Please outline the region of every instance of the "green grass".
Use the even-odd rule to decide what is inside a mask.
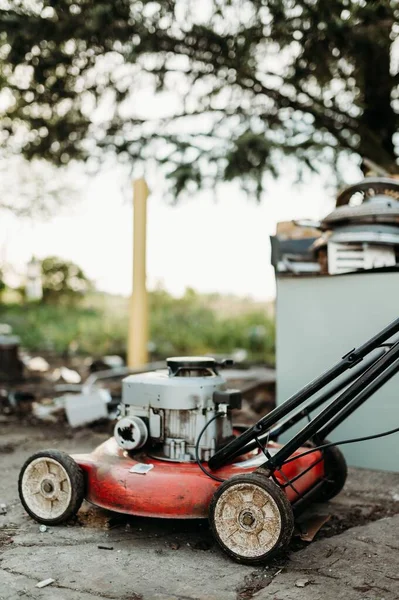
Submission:
[[[172,298],[165,290],[150,292],[150,338],[155,347],[155,356],[160,357],[181,354],[229,353],[238,348],[246,349],[251,360],[274,363],[274,323],[271,317],[257,305],[251,309],[250,303],[244,312],[237,314],[225,310],[221,313],[214,309],[205,298],[189,290],[182,298]],[[101,294],[90,294],[80,306],[63,306],[39,304],[0,304],[0,321],[11,325],[15,334],[20,336],[23,346],[31,351],[38,352],[48,350],[62,353],[73,347],[80,353],[98,356],[115,353],[124,354],[126,349],[128,321],[128,299]]]

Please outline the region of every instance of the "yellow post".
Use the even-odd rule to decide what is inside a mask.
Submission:
[[[139,367],[148,362],[148,303],[146,285],[146,231],[147,199],[149,192],[146,182],[143,178],[133,181],[133,201],[134,211],[133,234],[133,287],[130,304],[128,348],[128,367]]]

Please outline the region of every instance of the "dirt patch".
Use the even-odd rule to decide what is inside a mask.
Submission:
[[[15,533],[11,531],[1,530],[0,528],[0,551],[6,546],[7,546],[13,543],[13,537],[12,533]]]
[[[108,529],[112,528],[112,514],[102,509],[85,504],[78,514],[75,518],[71,520],[71,524],[79,525],[82,527],[95,528]]]
[[[314,539],[319,540],[325,538],[330,538],[340,534],[353,527],[362,526],[381,519],[399,514],[399,502],[388,501],[367,505],[352,506],[338,505],[330,505],[326,504],[323,508],[323,512],[330,512],[330,518],[321,528],[317,533]],[[289,547],[290,551],[296,552],[308,546],[309,542],[301,540],[299,536],[295,536],[292,540]],[[317,513],[317,504],[314,509]]]
[[[338,513],[336,506],[331,506],[331,512],[335,512],[331,517],[316,534],[315,540],[334,537],[353,527],[367,525],[368,523],[392,516],[399,513],[399,502],[393,502],[382,503],[363,506],[346,507],[340,506]],[[237,590],[237,600],[250,600],[259,591],[267,587],[273,580],[284,568],[288,562],[288,555],[282,555],[280,559],[274,561],[266,567],[252,572],[251,574],[245,577],[244,582]],[[302,541],[299,537],[294,537],[291,542],[289,548],[289,552],[296,552],[302,550],[308,546],[309,542]]]
[[[242,585],[237,588],[237,600],[249,600],[259,591],[267,587],[282,570],[284,566],[278,565],[278,561],[272,561],[269,565],[259,570],[254,571],[249,575],[246,576]]]
[[[347,514],[334,514],[330,519],[322,528],[317,535],[317,539],[333,537],[353,527],[365,525],[371,522],[399,514],[399,502],[388,502],[386,503],[363,507],[354,507],[348,510]]]

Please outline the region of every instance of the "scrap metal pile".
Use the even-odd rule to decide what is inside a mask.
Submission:
[[[97,358],[74,356],[67,360],[55,355],[31,356],[21,347],[21,340],[12,334],[11,326],[0,323],[0,422],[15,417],[25,420],[31,423],[67,424],[73,428],[94,424],[104,421],[104,425],[115,419],[122,394],[122,379],[128,375],[154,371],[164,366],[164,361],[149,363],[137,369],[126,366],[121,356],[105,356]],[[273,368],[243,364],[225,371],[231,385],[241,390],[243,398],[243,407],[234,411],[235,427],[244,427],[253,423],[262,415],[273,409],[275,405],[275,372]]]
[[[362,182],[344,189],[337,197],[336,208],[319,222],[315,223],[303,222],[279,223],[276,236],[271,236],[272,250],[272,263],[279,275],[334,275],[367,270],[397,270],[399,266],[399,180],[379,177],[367,177]]]

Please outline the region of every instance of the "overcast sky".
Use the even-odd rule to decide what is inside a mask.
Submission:
[[[286,178],[270,182],[260,204],[247,198],[236,184],[222,184],[215,197],[209,192],[202,192],[184,200],[176,206],[169,206],[162,197],[162,184],[157,183],[155,172],[148,178],[153,191],[149,199],[148,224],[148,285],[150,289],[160,283],[173,294],[180,295],[187,286],[201,292],[231,293],[258,299],[271,299],[275,294],[274,273],[270,263],[270,250],[269,235],[274,233],[278,221],[299,218],[319,218],[330,210],[334,203],[333,195],[326,185],[326,177],[314,176],[300,186],[294,186],[293,165],[287,164]],[[111,169],[94,177],[83,187],[77,200],[58,215],[44,223],[23,222],[9,215],[0,219],[1,261],[11,262],[20,274],[24,272],[26,262],[34,255],[40,259],[53,254],[77,262],[100,289],[112,293],[128,295],[131,289],[132,255],[132,218],[131,191],[129,181],[121,187],[122,176],[117,169]],[[347,181],[358,179],[358,170],[348,164]]]

